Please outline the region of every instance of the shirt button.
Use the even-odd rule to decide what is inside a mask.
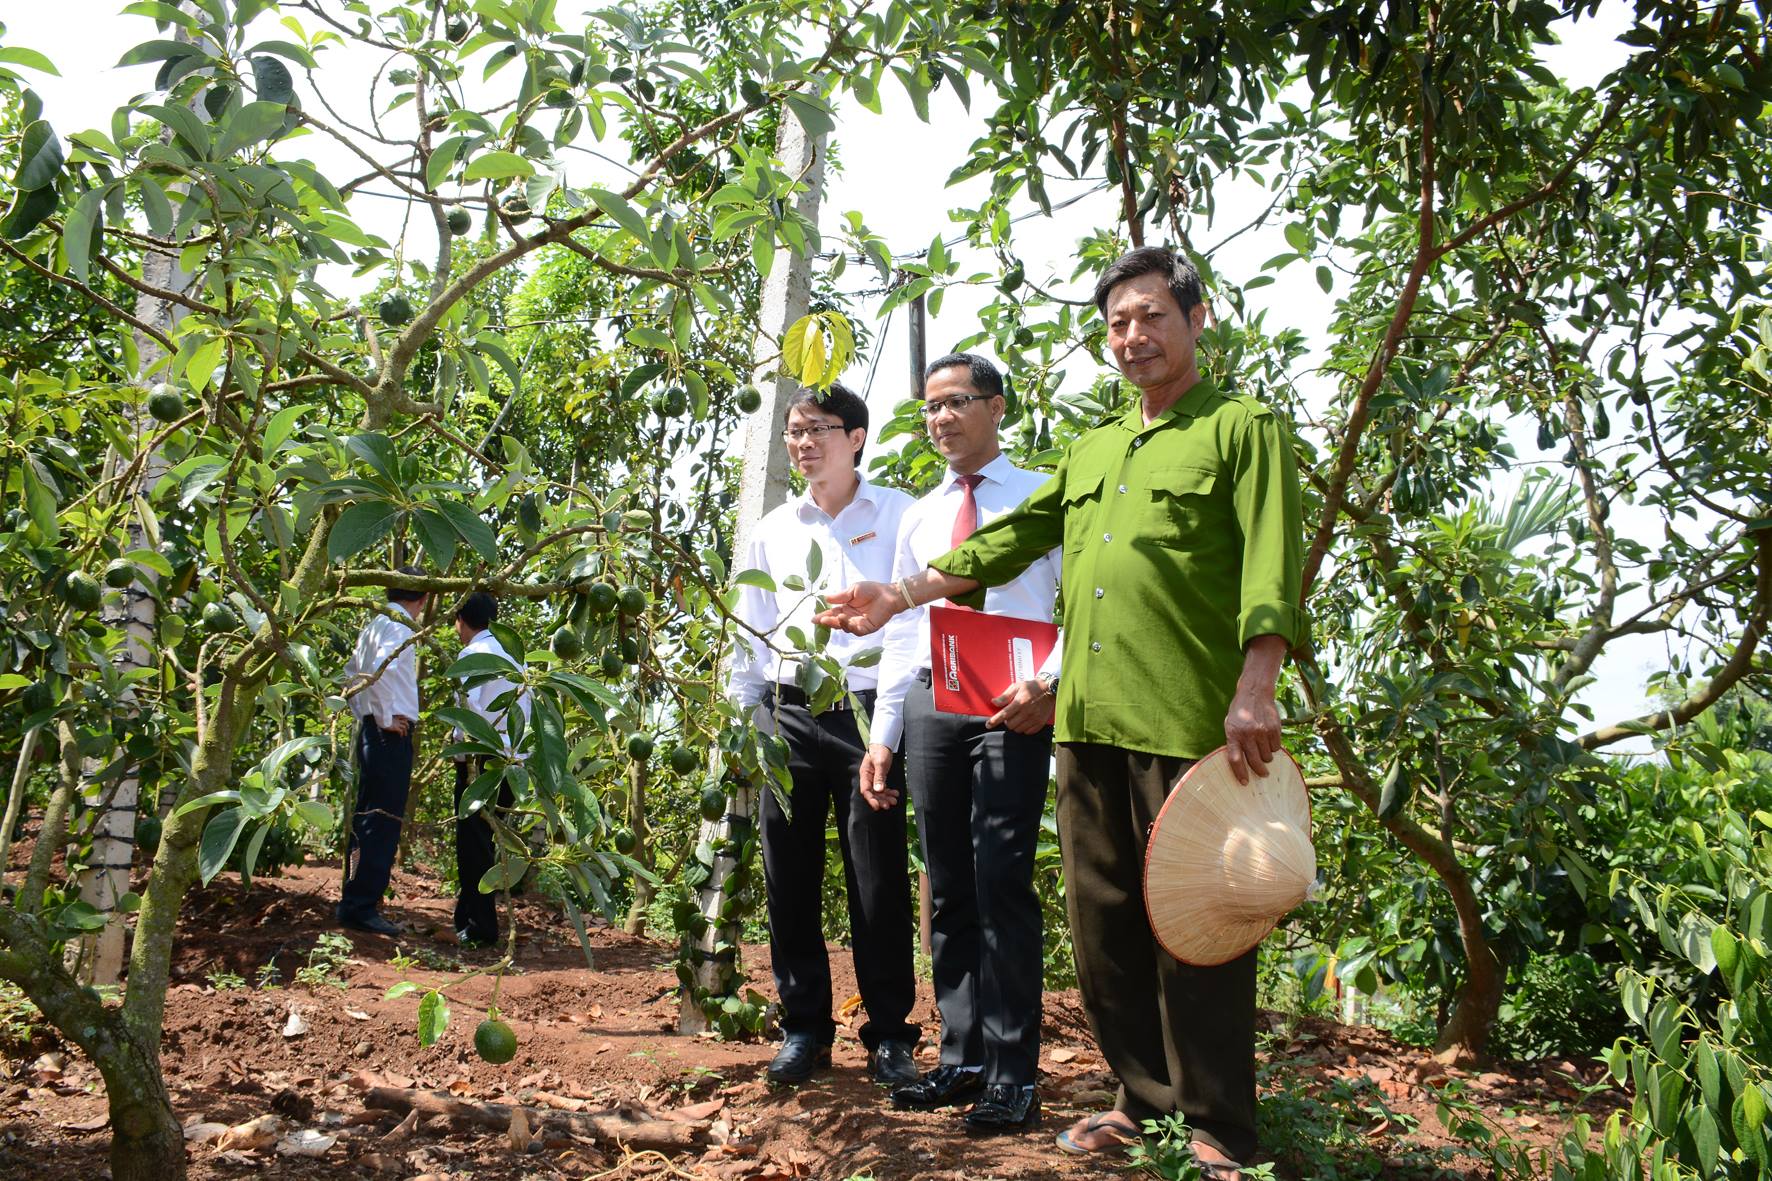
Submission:
[[[1091,642],[1091,651],[1097,653],[1101,652],[1101,644],[1098,642]]]
[[[1104,542],[1112,542],[1112,536],[1111,532],[1107,532],[1109,533],[1104,533]]]
[[[1094,592],[1095,598],[1099,599],[1103,597],[1105,592],[1103,588],[1097,587]]]
[[[1144,441],[1145,440],[1141,437],[1135,440],[1133,445],[1135,449],[1136,448],[1141,447]]]
[[[1127,491],[1127,487],[1124,483],[1117,486],[1119,494],[1125,494]]]

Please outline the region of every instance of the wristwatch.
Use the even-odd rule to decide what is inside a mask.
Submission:
[[[1047,694],[1055,697],[1060,678],[1058,673],[1042,672],[1035,677],[1040,683]]]

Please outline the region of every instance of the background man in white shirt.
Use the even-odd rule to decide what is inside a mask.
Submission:
[[[860,774],[860,793],[875,807],[896,805],[893,750],[904,736],[903,762],[929,876],[934,985],[942,1019],[940,1066],[891,1093],[899,1107],[934,1108],[975,1098],[964,1120],[982,1132],[1021,1128],[1035,1123],[1043,953],[1041,911],[1032,878],[1051,760],[1053,705],[1060,658],[1056,645],[1036,677],[1006,686],[990,719],[936,712],[930,686],[931,657],[927,606],[897,615],[886,627],[870,748]],[[1001,375],[987,359],[960,352],[934,360],[925,371],[924,418],[930,439],[949,464],[946,479],[903,514],[892,577],[915,575],[983,524],[1019,505],[1047,476],[1013,467],[1000,450],[998,427],[1006,409]],[[992,614],[1051,621],[1061,558],[1055,549],[1012,582],[988,591],[984,609]]]
[[[783,1045],[767,1073],[777,1083],[800,1083],[829,1063],[834,1033],[830,972],[821,919],[827,818],[834,809],[845,873],[854,963],[868,1020],[860,1030],[875,1081],[896,1085],[917,1079],[912,1052],[920,1031],[907,1022],[915,997],[906,820],[902,803],[881,809],[867,807],[857,798],[857,775],[865,752],[848,699],[815,716],[794,680],[798,664],[747,632],[730,669],[728,692],[742,708],[763,707],[760,726],[777,726],[790,751],[792,818],[766,790],[760,808],[760,828],[770,922],[772,966],[782,1008]],[[821,399],[804,390],[791,401],[784,420],[790,461],[807,482],[807,492],[769,512],[755,527],[736,568],[767,571],[778,590],[742,586],[736,615],[780,646],[789,625],[812,637],[813,600],[818,592],[890,574],[899,519],[912,500],[902,492],[869,484],[858,471],[868,420],[866,402],[838,383]],[[825,650],[843,664],[879,648],[880,638],[859,639],[837,632]],[[873,708],[876,670],[850,665],[846,683],[867,709]],[[788,590],[783,580],[806,575],[812,546],[821,553],[821,570],[803,591]]]
[[[485,946],[498,941],[497,894],[480,892],[479,883],[498,858],[492,831],[477,805],[469,815],[462,814],[463,797],[484,769],[484,760],[461,756],[456,760],[454,801],[457,818],[455,836],[459,889],[454,912],[454,928],[462,946]],[[462,704],[488,722],[503,740],[508,759],[518,761],[511,740],[510,713],[516,709],[527,723],[531,709],[530,693],[505,676],[490,676],[462,689]],[[461,656],[485,653],[512,663],[521,677],[522,664],[511,657],[490,629],[499,612],[496,598],[478,590],[465,596],[454,613],[454,627],[463,645]],[[498,787],[496,807],[509,808],[513,801],[507,781]]]
[[[410,622],[424,612],[426,593],[391,587],[386,593],[388,612],[376,615],[365,624],[345,668],[347,700],[359,724],[354,746],[357,777],[355,806],[347,848],[346,877],[335,917],[341,926],[387,935],[398,935],[402,929],[379,913],[397,848],[409,790],[414,758],[413,729],[419,714],[416,649]],[[419,576],[417,568],[404,567],[402,573]]]

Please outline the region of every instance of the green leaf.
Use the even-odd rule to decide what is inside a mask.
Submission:
[[[442,993],[434,989],[427,992],[420,1002],[418,1010],[417,1027],[420,1044],[427,1047],[435,1044],[447,1029],[450,1013],[449,1005]]]
[[[0,46],[0,63],[14,64],[41,71],[60,78],[59,73],[51,61],[41,53],[27,48],[15,46]]]
[[[322,831],[328,830],[334,826],[335,820],[331,809],[322,800],[304,800],[294,804],[293,813],[296,818],[309,827]]]
[[[139,187],[145,215],[154,234],[161,237],[171,237],[175,223],[172,209],[164,190],[151,178],[144,177]]]
[[[625,198],[607,190],[592,187],[589,191],[589,196],[601,210],[612,218],[642,245],[649,241],[649,233],[645,219]]]
[[[413,512],[412,523],[422,546],[434,565],[440,570],[447,570],[452,563],[458,547],[457,536],[447,517],[431,507],[419,507]]]
[[[535,174],[534,165],[522,156],[506,151],[493,151],[474,158],[467,166],[464,173],[464,181],[507,179],[517,177],[527,178]]]
[[[57,514],[57,498],[52,484],[35,456],[27,456],[21,468],[23,478],[27,513],[42,545],[55,545],[60,536]]]
[[[513,679],[521,675],[521,669],[507,657],[491,652],[473,652],[459,658],[445,672],[450,679],[465,679],[470,677],[501,676]]]
[[[418,985],[410,981],[402,981],[389,988],[384,995],[384,999],[392,1000],[409,994],[418,990]]]
[[[506,853],[501,860],[485,873],[478,884],[478,891],[484,894],[512,888],[521,880],[528,869],[530,863],[527,857],[512,853]]]
[[[222,810],[211,817],[202,834],[199,853],[199,867],[201,879],[206,885],[222,870],[232,852],[247,820],[246,812],[241,806]]]
[[[354,504],[342,512],[333,527],[327,541],[329,560],[336,562],[351,557],[384,537],[393,526],[402,511],[399,505],[380,500]]]
[[[784,96],[787,104],[810,136],[826,136],[835,130],[835,121],[828,106],[821,99],[799,92],[789,92]]]
[[[1377,815],[1381,819],[1388,819],[1396,815],[1406,804],[1413,793],[1413,779],[1404,772],[1400,759],[1392,761],[1382,785]]]
[[[287,115],[287,108],[281,103],[269,101],[256,101],[243,106],[240,110],[229,115],[224,125],[224,131],[216,147],[216,155],[223,158],[282,131]]]
[[[109,186],[88,190],[80,199],[65,221],[62,241],[69,274],[83,283],[88,277],[92,250],[103,225],[103,202]]]
[[[256,56],[251,59],[255,90],[259,99],[266,103],[285,107],[294,97],[293,80],[287,66],[275,58],[268,56]]]
[[[731,581],[733,586],[753,586],[772,593],[777,591],[777,584],[770,574],[760,569],[747,569],[736,574]]]
[[[195,349],[185,363],[184,376],[191,388],[200,392],[207,388],[216,368],[220,362],[223,349],[223,341],[218,337],[206,341]]]
[[[17,241],[31,234],[39,225],[56,211],[58,204],[57,192],[52,186],[33,190],[19,190],[15,192],[13,202],[0,223],[0,236],[10,241]]]
[[[188,57],[209,57],[208,52],[198,44],[168,39],[157,39],[139,44],[127,51],[118,61],[117,66],[122,67],[159,61],[176,60]]]
[[[286,407],[275,414],[265,428],[261,442],[261,458],[268,462],[280,451],[302,416],[315,408],[310,404],[297,404]]]
[[[457,501],[439,500],[434,502],[434,507],[444,515],[459,536],[488,564],[496,563],[499,556],[496,536],[483,517],[468,505]]]
[[[505,744],[502,737],[492,723],[473,709],[454,706],[439,707],[434,714],[437,719],[458,729],[472,739],[496,750],[502,750]],[[473,653],[474,656],[487,655],[496,656],[491,653]]]
[[[37,119],[26,127],[20,140],[20,165],[14,180],[15,187],[22,190],[38,189],[52,185],[60,174],[64,161],[63,149],[49,122]]]
[[[467,142],[467,136],[457,135],[447,139],[435,149],[426,164],[425,177],[427,189],[435,191],[442,185],[461,150]]]

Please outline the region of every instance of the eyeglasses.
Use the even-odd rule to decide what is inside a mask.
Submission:
[[[843,430],[842,424],[822,424],[809,427],[793,427],[785,429],[781,435],[786,442],[796,443],[808,437],[817,442],[831,432]]]
[[[990,395],[973,394],[971,395],[961,395],[925,402],[922,409],[925,418],[934,418],[946,408],[958,414],[963,412],[972,404],[989,400]]]

